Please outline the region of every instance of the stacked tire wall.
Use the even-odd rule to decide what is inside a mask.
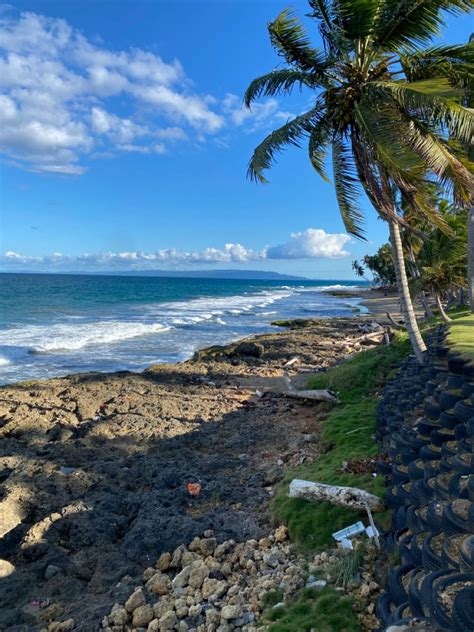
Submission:
[[[392,625],[413,626],[415,622],[430,629],[451,632],[474,632],[474,575],[473,571],[474,539],[474,487],[472,441],[474,430],[474,364],[449,350],[445,343],[446,328],[440,327],[429,339],[429,362],[421,367],[413,357],[405,360],[394,380],[385,387],[377,412],[377,438],[391,458],[391,464],[380,464],[379,474],[384,474],[386,482],[385,501],[392,510],[391,529],[387,537],[390,563],[388,569],[386,588],[375,606],[384,631]]]

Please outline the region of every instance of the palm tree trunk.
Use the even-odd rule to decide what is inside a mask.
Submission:
[[[443,307],[441,301],[440,296],[437,292],[436,295],[436,301],[438,309],[442,319],[445,323],[451,323],[452,319],[448,316]]]
[[[468,292],[471,312],[474,313],[474,204],[472,204],[468,212],[468,264],[467,268],[468,274]]]
[[[409,290],[399,226],[397,222],[390,216],[388,220],[393,259],[402,313],[413,350],[420,364],[424,364],[426,360],[426,346],[422,338],[415,315]]]

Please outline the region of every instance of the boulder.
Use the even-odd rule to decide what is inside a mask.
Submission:
[[[244,342],[237,344],[232,353],[233,356],[247,356],[256,358],[260,358],[264,352],[264,348],[261,344],[254,342]]]

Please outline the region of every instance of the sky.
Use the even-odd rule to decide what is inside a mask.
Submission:
[[[374,251],[387,240],[387,229],[366,200],[361,203],[366,215],[367,242],[354,241],[344,231],[332,185],[321,181],[308,162],[306,150],[293,148],[282,154],[269,174],[270,184],[257,185],[246,178],[246,167],[254,147],[272,130],[311,106],[308,93],[297,93],[286,99],[264,98],[249,111],[242,106],[242,96],[250,81],[282,64],[270,46],[266,26],[286,5],[285,0],[39,0],[0,5],[0,271],[71,271],[232,268],[270,270],[323,279],[352,279],[351,261]],[[447,28],[440,41],[465,42],[473,29],[472,19],[465,17],[447,19]],[[291,5],[301,17],[309,11],[305,0],[294,0]],[[309,22],[316,45],[320,38]]]

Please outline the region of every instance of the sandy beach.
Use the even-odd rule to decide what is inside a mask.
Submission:
[[[360,337],[363,323],[372,316],[348,318],[311,321],[310,326],[291,328],[253,338],[246,346],[239,343],[201,351],[189,362],[154,366],[141,373],[87,374],[7,386],[0,388],[2,488],[0,535],[0,629],[18,631],[46,629],[49,621],[74,617],[77,631],[93,631],[114,602],[128,594],[145,568],[166,552],[212,528],[218,541],[231,538],[237,541],[263,537],[272,526],[268,508],[275,484],[281,480],[287,467],[318,456],[319,404],[287,398],[283,364],[296,357],[299,361],[287,369],[295,388],[304,388],[309,375],[339,362],[346,354],[344,340]],[[375,315],[394,310],[394,299],[375,294],[363,302]],[[197,497],[188,493],[187,484],[201,484],[201,492]]]

